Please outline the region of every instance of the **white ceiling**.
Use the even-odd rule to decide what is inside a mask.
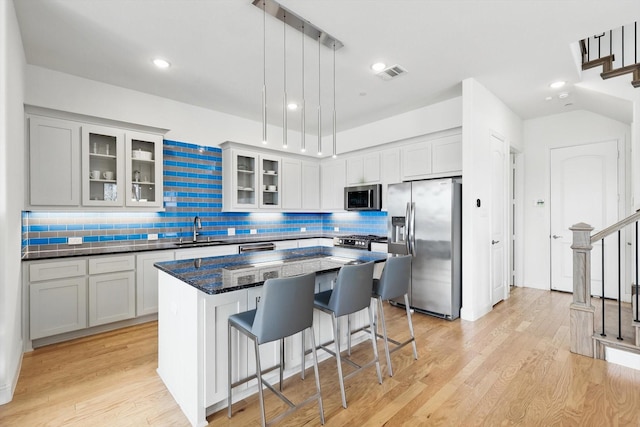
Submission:
[[[529,0],[281,0],[281,4],[343,42],[345,46],[336,52],[336,99],[338,132],[461,94],[461,81],[472,76],[505,102],[521,118],[528,119],[575,109],[586,109],[629,123],[631,119],[631,103],[623,99],[638,97],[631,86],[600,81],[597,72],[587,75],[584,83],[574,58],[577,40],[631,22],[640,17],[640,1]],[[263,75],[263,11],[251,4],[251,0],[14,0],[28,63],[98,81],[116,85],[247,118],[261,122],[261,95]],[[283,23],[266,15],[266,76],[269,123],[282,124],[283,61]],[[316,133],[318,94],[318,43],[305,37],[307,133]],[[301,33],[287,27],[287,91],[290,99],[301,101]],[[330,132],[333,105],[332,50],[321,47],[321,95],[324,136]],[[377,60],[404,66],[409,74],[390,81],[382,81],[368,67]],[[543,99],[558,92],[547,87],[553,80],[568,80],[569,102]],[[158,55],[172,62],[170,70],[158,71],[150,63]],[[290,113],[289,128],[300,129],[299,113]]]

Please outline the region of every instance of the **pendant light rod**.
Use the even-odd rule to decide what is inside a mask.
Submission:
[[[287,137],[287,110],[288,106],[287,97],[287,88],[286,81],[287,83],[286,74],[287,70],[286,69],[286,13],[283,18],[283,85],[284,89],[283,98],[283,145],[282,143],[284,149],[288,148]]]
[[[317,154],[318,156],[322,155],[322,148],[321,115],[321,41],[319,36],[318,41],[318,145]]]
[[[267,145],[267,116],[266,93],[266,11],[265,0],[262,0],[263,10],[263,77],[262,100],[262,120],[263,132],[262,143]]]
[[[339,40],[314,25],[307,20],[273,0],[253,0],[252,4],[257,7],[261,8],[271,15],[283,21],[286,13],[286,24],[297,30],[302,32],[313,39],[319,38],[322,44],[330,48],[335,44],[337,50],[343,47],[343,43]]]
[[[336,55],[335,57],[336,47],[334,43],[333,50],[333,150],[332,157],[335,158],[337,157],[337,149],[336,128]]]
[[[305,56],[304,58],[305,50],[304,23],[303,22],[302,27],[302,32],[301,36],[302,44],[302,85],[301,118],[301,152],[306,152],[306,140],[305,142],[306,134],[305,136],[306,131],[305,102],[305,74],[304,70],[305,64]]]

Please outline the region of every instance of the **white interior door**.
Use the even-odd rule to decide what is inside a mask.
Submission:
[[[551,150],[550,205],[551,216],[550,221],[551,289],[573,292],[573,257],[571,248],[572,236],[569,227],[580,222],[588,223],[597,231],[616,222],[618,218],[618,145],[616,140],[554,149]],[[617,234],[605,239],[605,297],[617,298]],[[591,294],[602,296],[602,243],[595,243],[591,254],[592,272]]]
[[[507,229],[508,224],[506,211],[507,203],[507,166],[508,166],[505,147],[505,143],[495,135],[491,135],[491,142],[491,261],[491,274],[492,294],[491,298],[494,305],[504,299],[507,287],[506,282],[508,275],[506,270],[508,265],[507,255],[508,245],[507,238],[508,234]]]

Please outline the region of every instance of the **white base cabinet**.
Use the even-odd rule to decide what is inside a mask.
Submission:
[[[154,267],[154,263],[158,262],[171,261],[175,259],[175,251],[163,251],[161,252],[141,253],[136,256],[136,315],[140,316],[157,313],[158,309],[158,269]]]
[[[30,308],[30,336],[32,340],[44,337],[82,329],[87,327],[87,281],[84,277],[73,277],[66,279],[33,283],[29,288]]]
[[[133,271],[126,272],[103,274],[89,277],[89,325],[90,327],[123,320],[135,317],[135,275]]]

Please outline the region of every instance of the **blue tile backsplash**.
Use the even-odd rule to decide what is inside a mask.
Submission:
[[[23,253],[99,247],[148,244],[147,234],[158,233],[159,242],[190,238],[194,216],[200,216],[202,224],[201,236],[227,237],[227,228],[235,228],[236,238],[261,240],[318,236],[330,237],[347,234],[367,234],[386,235],[386,212],[302,213],[236,213],[222,212],[222,151],[215,147],[205,147],[177,141],[165,140],[163,149],[164,159],[164,212],[23,212]],[[67,246],[68,237],[83,237],[83,246]],[[257,229],[257,235],[250,235],[251,229]],[[307,228],[305,234],[300,231],[301,227]]]

